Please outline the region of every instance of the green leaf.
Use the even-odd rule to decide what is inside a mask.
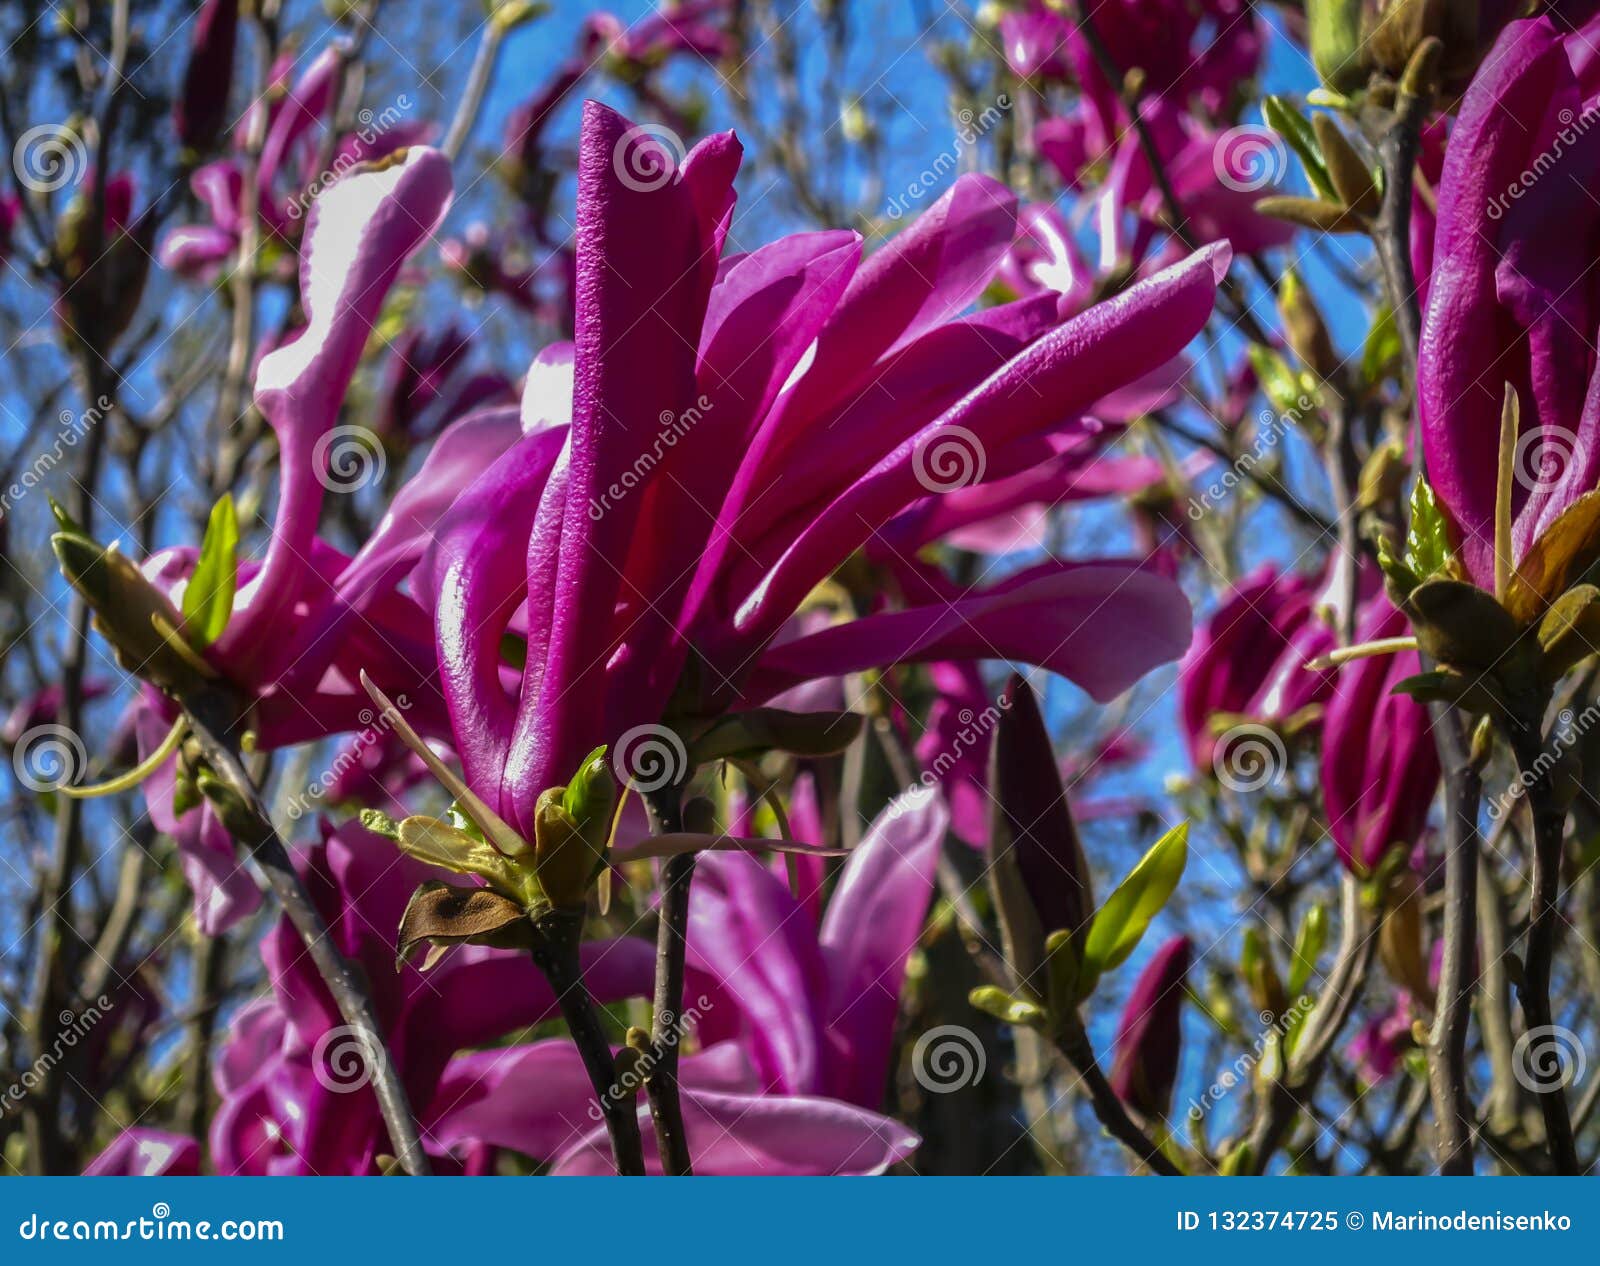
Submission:
[[[969,1002],[977,1009],[1006,1023],[1028,1027],[1043,1026],[1047,1019],[1044,1009],[1031,1002],[1017,998],[996,986],[988,985],[973,989],[969,995]]]
[[[1278,414],[1304,424],[1316,408],[1319,392],[1316,380],[1310,374],[1296,373],[1282,355],[1271,349],[1253,343],[1248,349],[1251,362],[1262,388],[1273,408]]]
[[[1094,917],[1085,940],[1081,976],[1092,981],[1107,970],[1116,967],[1131,954],[1156,914],[1163,908],[1177,886],[1186,864],[1189,823],[1183,822],[1158,840],[1106,900]]]
[[[1411,510],[1406,537],[1406,564],[1419,579],[1427,579],[1445,568],[1451,552],[1447,521],[1427,481],[1419,477],[1414,483],[1411,501]]]
[[[1281,136],[1300,159],[1310,183],[1319,194],[1331,200],[1338,199],[1317,139],[1308,119],[1285,96],[1268,94],[1262,101],[1262,116],[1267,125]]]
[[[1398,330],[1394,322],[1392,310],[1386,304],[1379,311],[1366,337],[1361,358],[1361,373],[1364,381],[1370,385],[1378,383],[1391,365],[1400,358],[1402,349]]]
[[[1377,559],[1381,571],[1402,600],[1420,585],[1421,579],[1409,566],[1404,559],[1396,556],[1391,538],[1385,534],[1378,534],[1377,539]]]
[[[198,561],[184,591],[182,610],[185,629],[193,643],[200,647],[212,644],[223,632],[231,615],[237,583],[238,524],[231,494],[225,493],[211,512]]]
[[[1326,908],[1317,904],[1307,911],[1297,930],[1289,973],[1289,993],[1293,999],[1303,993],[1326,941],[1328,926],[1328,918]]]
[[[362,827],[373,833],[395,841],[399,840],[399,824],[383,811],[369,808],[360,811],[359,820]]]

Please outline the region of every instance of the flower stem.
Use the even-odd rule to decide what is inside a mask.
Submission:
[[[583,913],[557,910],[543,916],[534,923],[536,939],[532,958],[550,985],[589,1075],[606,1127],[617,1172],[623,1176],[642,1176],[645,1172],[642,1143],[634,1097],[619,1090],[611,1048],[582,975],[579,954]]]
[[[381,1032],[374,1007],[364,982],[334,944],[324,919],[293,866],[286,846],[271,821],[258,791],[233,746],[221,736],[230,734],[231,701],[215,694],[181,701],[211,770],[236,794],[243,812],[225,824],[235,839],[246,847],[305,946],[346,1023],[364,1036],[366,1053],[374,1066],[373,1084],[395,1154],[408,1174],[426,1177],[430,1169],[408,1097]]]
[[[1558,901],[1566,810],[1554,784],[1554,771],[1539,741],[1537,727],[1515,727],[1510,736],[1517,764],[1526,783],[1533,824],[1530,909],[1525,959],[1518,990],[1528,1036],[1538,1035],[1547,1042],[1553,1037],[1554,1025],[1550,1000],[1550,984],[1560,916]],[[1574,1175],[1582,1172],[1578,1162],[1572,1124],[1561,1079],[1543,1079],[1535,1092],[1544,1122],[1547,1140],[1558,1174]],[[1529,1058],[1537,1064],[1537,1056],[1531,1051]]]
[[[682,1005],[690,892],[697,856],[692,852],[669,857],[663,865],[651,1039],[653,1057],[645,1082],[664,1172],[671,1176],[691,1176],[692,1162],[684,1126],[678,1077],[678,1053],[682,1035]],[[676,788],[651,796],[648,802],[659,833],[668,834],[682,830],[682,809]]]
[[[1429,1045],[1430,1083],[1437,1122],[1437,1154],[1441,1174],[1463,1175],[1472,1173],[1472,1114],[1466,1091],[1466,1038],[1472,998],[1469,965],[1475,928],[1481,778],[1473,766],[1463,718],[1453,706],[1436,702],[1429,707],[1445,784],[1446,879],[1444,945],[1435,1022]],[[1410,250],[1410,215],[1420,131],[1429,109],[1428,97],[1401,89],[1378,147],[1384,178],[1382,201],[1373,228],[1373,241],[1384,275],[1393,318],[1415,383],[1419,360],[1421,314]],[[1418,441],[1418,478],[1425,478],[1423,450]],[[1420,665],[1425,672],[1434,666],[1425,654]]]
[[[1170,1161],[1157,1144],[1133,1119],[1100,1068],[1086,1033],[1080,1025],[1075,1024],[1067,1031],[1056,1036],[1056,1043],[1063,1056],[1087,1088],[1096,1117],[1110,1134],[1141,1159],[1153,1173],[1162,1176],[1181,1176],[1181,1171]]]

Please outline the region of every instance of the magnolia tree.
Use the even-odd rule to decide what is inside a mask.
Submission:
[[[449,11],[395,0],[118,0],[0,16],[0,261],[5,796],[0,909],[0,1138],[7,1171],[110,1174],[1584,1173],[1600,1144],[1586,1044],[1600,1032],[1600,587],[1600,298],[1588,259],[1600,237],[1600,4],[1550,0],[1010,0],[977,8],[686,0],[623,14],[504,0]]]

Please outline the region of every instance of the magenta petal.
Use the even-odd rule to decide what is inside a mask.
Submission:
[[[892,515],[927,492],[923,447],[953,434],[961,443],[994,449],[1066,417],[1073,417],[1104,396],[1177,355],[1210,317],[1217,286],[1231,258],[1227,246],[1218,243],[1089,311],[1040,339],[938,420],[901,444],[804,528],[758,585],[738,614],[736,625],[749,642],[765,642],[812,588]]]
[[[753,858],[732,853],[702,855],[690,912],[688,959],[691,972],[688,994],[706,988],[714,996],[706,1010],[710,1034],[739,1035],[764,1082],[789,1093],[812,1092],[824,1085],[819,1034],[823,1027],[817,1005],[826,992],[826,969],[815,938],[815,926],[791,896],[785,882]],[[723,1008],[737,1009],[738,1024],[731,1024],[732,1015]]]
[[[941,796],[929,787],[904,792],[882,812],[846,862],[827,907],[819,937],[829,974],[828,1016],[829,1044],[827,1090],[840,1099],[864,1105],[882,1102],[906,960],[917,942],[931,897],[939,853],[950,818]]]
[[[604,671],[614,640],[612,626],[623,569],[647,495],[641,488],[617,499],[613,494],[669,418],[681,417],[694,398],[695,342],[716,257],[715,228],[701,220],[703,209],[717,202],[716,180],[731,180],[732,161],[710,162],[719,151],[705,151],[708,167],[692,179],[665,169],[649,180],[624,179],[632,129],[623,117],[593,101],[585,103],[580,149],[573,427],[569,447],[547,486],[529,547],[530,660],[505,782],[526,792],[527,810],[539,790],[562,781],[603,732]]]
[[[834,1100],[795,1096],[730,1094],[684,1088],[684,1124],[697,1174],[732,1176],[876,1175],[908,1157],[921,1141],[917,1135],[894,1119]],[[591,1133],[555,1162],[553,1174],[576,1176],[615,1173],[603,1132]],[[641,1109],[640,1118],[649,1172],[660,1173],[648,1111]]]
[[[757,700],[813,677],[831,676],[899,662],[972,658],[1008,659],[1043,667],[1069,678],[1100,702],[1109,702],[1153,668],[1182,656],[1192,632],[1189,602],[1175,582],[1152,571],[1123,563],[1089,563],[1053,568],[1036,577],[947,603],[870,616],[771,648],[764,655],[746,693]]]
[[[143,1177],[195,1177],[200,1175],[200,1146],[194,1138],[149,1128],[135,1127],[123,1131],[83,1171],[85,1176]]]
[[[424,1115],[427,1137],[456,1154],[480,1142],[511,1149],[540,1161],[560,1155],[594,1129],[601,1114],[577,1048],[565,1037],[519,1046],[488,1050],[451,1059]],[[608,1172],[615,1173],[607,1147]]]
[[[417,148],[380,169],[358,171],[330,186],[313,204],[301,260],[301,300],[309,322],[295,338],[261,359],[255,385],[255,401],[278,435],[281,486],[273,536],[264,566],[237,599],[234,617],[216,648],[222,657],[250,655],[281,633],[283,615],[293,596],[298,571],[310,555],[323,493],[317,445],[332,425],[385,298],[406,258],[432,233],[450,203],[450,162],[438,151]]]

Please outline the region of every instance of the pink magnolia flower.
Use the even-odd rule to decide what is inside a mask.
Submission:
[[[1177,1078],[1181,1041],[1181,1013],[1186,981],[1192,957],[1192,945],[1188,937],[1178,934],[1159,947],[1136,981],[1119,1019],[1110,1081],[1119,1098],[1149,1119],[1165,1121]]]
[[[1263,565],[1235,585],[1202,627],[1179,668],[1180,718],[1195,769],[1208,771],[1217,757],[1217,717],[1263,722],[1283,721],[1310,706],[1326,703],[1334,689],[1334,673],[1307,671],[1305,664],[1335,646],[1335,633],[1318,609],[1330,598],[1325,581]]]
[[[1440,767],[1427,708],[1410,696],[1393,692],[1397,683],[1420,672],[1420,660],[1415,650],[1396,654],[1357,659],[1340,667],[1324,721],[1321,780],[1325,809],[1341,860],[1358,874],[1369,874],[1392,847],[1412,848],[1420,839],[1440,777]],[[1357,643],[1408,634],[1409,622],[1384,594],[1378,593],[1366,604],[1357,626]]]
[[[689,940],[698,1049],[680,1062],[686,1124],[697,1172],[712,1174],[876,1173],[908,1155],[919,1140],[907,1128],[873,1110],[883,1093],[904,964],[924,920],[945,813],[937,801],[924,796],[899,805],[875,825],[842,870],[820,926],[795,906],[782,879],[744,855],[710,855],[696,897]],[[557,1001],[526,955],[460,946],[426,976],[409,964],[394,971],[393,930],[415,885],[438,873],[394,854],[391,844],[352,826],[327,838],[305,860],[306,881],[340,950],[361,966],[372,985],[382,1030],[416,1110],[425,1144],[441,1166],[482,1173],[494,1149],[506,1148],[551,1165],[554,1174],[613,1173],[608,1145],[576,1047],[564,1037],[505,1047],[494,1042],[555,1017]],[[285,920],[262,948],[274,991],[236,1014],[214,1075],[222,1101],[210,1135],[210,1167],[219,1174],[363,1174],[388,1147],[375,1095],[332,1000]],[[654,972],[654,946],[628,937],[583,946],[585,981],[601,1004],[649,994]],[[192,1139],[130,1130],[89,1166],[92,1173],[180,1173],[198,1168]],[[648,1111],[641,1103],[641,1127],[650,1133]]]
[[[1084,415],[1100,400],[1174,358],[1207,319],[1227,248],[1211,248],[1063,324],[1052,294],[960,317],[985,288],[1016,234],[1016,202],[994,183],[970,175],[864,265],[854,233],[802,233],[719,262],[740,151],[731,133],[708,138],[675,170],[662,150],[628,151],[641,140],[625,119],[592,102],[586,110],[579,169],[577,342],[542,356],[550,381],[571,382],[571,422],[526,433],[443,518],[416,591],[434,595],[440,662],[467,782],[526,835],[536,794],[570,774],[582,753],[673,710],[699,717],[776,694],[801,681],[896,661],[1002,656],[1043,664],[1108,699],[1188,643],[1188,605],[1169,578],[1127,563],[1048,564],[962,598],[878,613],[788,641],[774,641],[808,593],[882,526],[929,493],[939,443],[976,441],[989,479],[1018,473],[1034,462],[1040,437],[1092,430]],[[528,667],[513,695],[499,653],[504,633],[526,629]]]
[[[1600,74],[1589,48],[1600,26],[1563,38],[1551,18],[1512,21],[1504,30],[1463,98],[1444,159],[1418,376],[1419,412],[1429,481],[1458,533],[1460,557],[1474,583],[1492,590],[1494,583],[1494,514],[1502,399],[1508,382],[1520,397],[1520,427],[1512,492],[1512,549],[1515,563],[1573,500],[1600,483],[1600,393],[1591,349],[1600,320],[1600,283],[1575,260],[1574,245],[1592,239],[1600,218],[1590,200],[1572,194],[1600,179],[1600,131],[1572,126],[1595,107]]]

